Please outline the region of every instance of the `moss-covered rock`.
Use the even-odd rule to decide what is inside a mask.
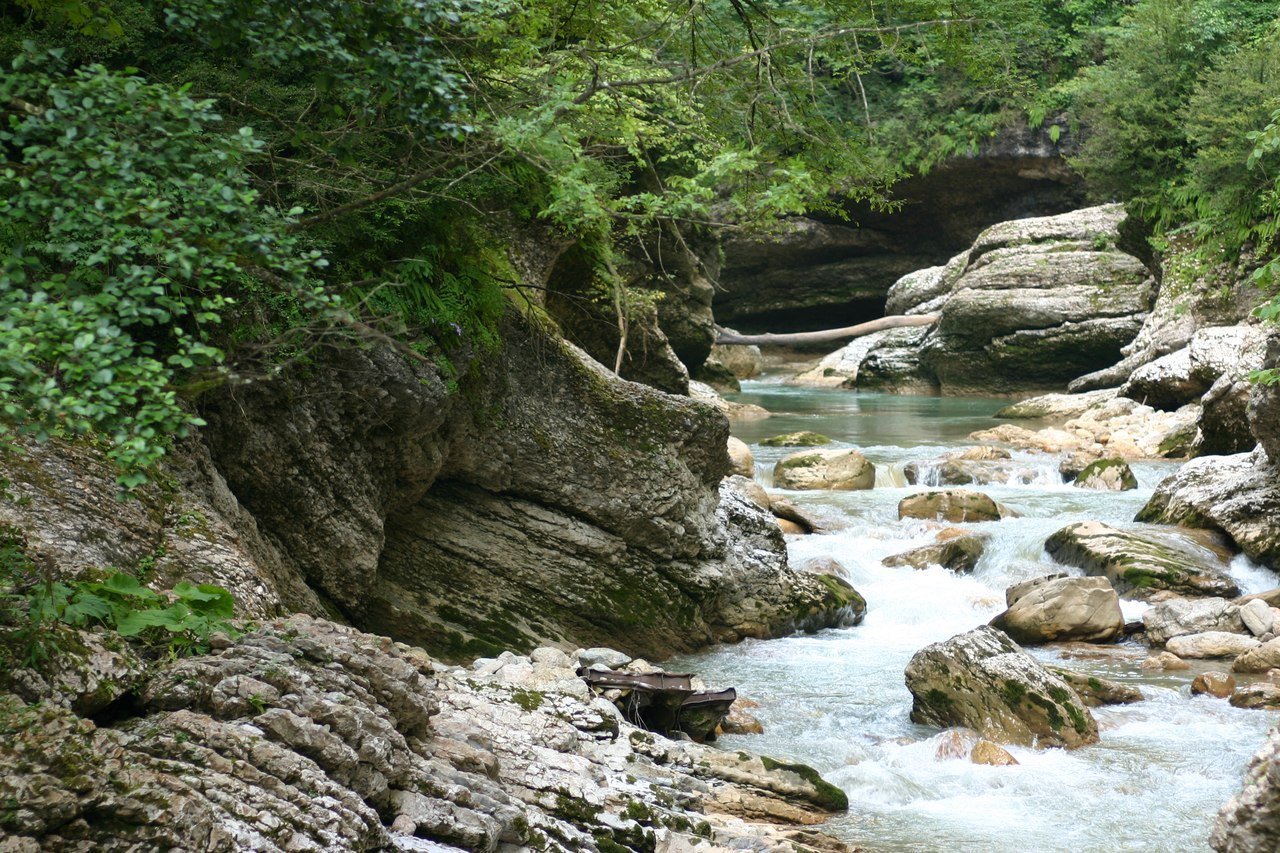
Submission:
[[[1147,594],[1157,590],[1168,590],[1191,596],[1233,597],[1239,594],[1238,587],[1227,573],[1227,567],[1221,556],[1172,531],[1136,530],[1120,530],[1098,522],[1080,522],[1063,528],[1046,540],[1045,549],[1058,562],[1082,568],[1087,574],[1105,576],[1117,590],[1133,595]]]
[[[950,490],[920,492],[903,498],[898,505],[898,518],[911,518],[959,523],[996,521],[1014,515],[1011,511],[984,493],[966,489],[948,489]]]
[[[831,439],[824,435],[810,431],[800,431],[775,436],[767,438],[760,442],[762,446],[777,447],[806,447],[826,445],[831,443]]]
[[[1101,491],[1122,491],[1135,489],[1139,486],[1137,479],[1130,467],[1124,460],[1113,458],[1103,458],[1086,464],[1075,478],[1073,485],[1079,488]]]
[[[805,490],[863,490],[873,488],[875,481],[875,467],[856,449],[840,450],[816,450],[802,451],[785,457],[776,464],[773,473],[774,486],[779,488]]]
[[[911,718],[914,722],[943,727],[961,726],[971,728],[987,738],[1000,743],[1074,748],[1098,741],[1098,729],[1090,712],[1071,686],[1037,662],[1004,633],[992,627],[985,626],[922,649],[913,656],[906,669],[906,683],[913,696]]]

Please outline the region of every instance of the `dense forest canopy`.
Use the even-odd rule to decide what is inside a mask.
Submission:
[[[809,2],[746,0],[364,0],[264,0],[25,0],[0,4],[0,144],[6,161],[0,176],[0,385],[4,429],[36,436],[96,434],[121,466],[123,485],[139,484],[172,437],[200,424],[190,399],[214,384],[267,375],[322,340],[394,339],[448,371],[454,350],[496,345],[494,328],[513,282],[491,223],[539,221],[580,241],[595,267],[602,295],[618,285],[613,265],[618,246],[659,226],[694,230],[762,227],[782,216],[817,210],[837,215],[848,198],[886,204],[893,181],[975,149],[1002,128],[1027,123],[1058,140],[1068,129],[1083,142],[1071,159],[1097,197],[1128,201],[1140,234],[1158,248],[1174,232],[1190,234],[1209,260],[1251,252],[1259,285],[1276,285],[1280,200],[1280,43],[1276,3],[1241,0],[816,0]]]

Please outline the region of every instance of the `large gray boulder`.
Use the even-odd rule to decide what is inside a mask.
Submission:
[[[1148,594],[1157,590],[1169,590],[1183,595],[1230,597],[1240,594],[1236,583],[1226,574],[1226,565],[1217,555],[1174,533],[1168,532],[1120,530],[1099,522],[1081,522],[1064,527],[1046,540],[1045,549],[1058,562],[1084,569],[1088,574],[1105,576],[1117,590],[1133,595]]]
[[[1115,248],[1123,209],[1114,204],[1048,217],[1013,220],[990,227],[979,235],[969,250],[953,258],[946,266],[922,270],[897,282],[889,297],[895,311],[939,314],[937,327],[920,336],[913,352],[884,357],[896,347],[882,341],[864,357],[857,374],[858,388],[899,388],[932,384],[946,393],[1011,392],[1062,388],[1075,377],[1113,362],[1140,328],[1153,299],[1152,285],[1141,261]]]
[[[1177,598],[1157,603],[1144,613],[1142,619],[1145,633],[1152,644],[1163,644],[1175,637],[1212,631],[1242,634],[1248,633],[1238,605],[1223,598]]]
[[[1204,457],[1192,460],[1163,482],[1136,518],[1140,521],[1222,531],[1250,558],[1274,568],[1280,568],[1280,474],[1261,447],[1250,453],[1221,457]]]
[[[1004,633],[992,627],[985,626],[922,649],[913,656],[906,669],[906,683],[913,696],[912,721],[942,727],[960,726],[970,728],[995,742],[1073,748],[1098,742],[1097,723],[1074,690],[1024,651]]]
[[[1167,651],[1183,659],[1235,658],[1258,648],[1261,644],[1254,637],[1243,634],[1219,631],[1211,631],[1202,633],[1188,634],[1172,638],[1166,644]]]
[[[1210,837],[1210,844],[1217,853],[1268,853],[1280,849],[1280,730],[1273,730],[1265,743],[1252,758],[1246,770],[1241,790],[1224,805],[1219,813]]]
[[[1120,609],[1118,596],[1107,578],[1051,577],[1037,579],[1010,587],[1006,592],[1007,609],[992,619],[990,625],[1003,631],[1020,644],[1031,644],[1072,640],[1104,643],[1113,641],[1123,634],[1124,619]]]
[[[1172,353],[1162,356],[1135,370],[1120,389],[1121,395],[1161,410],[1172,411],[1187,403],[1198,399],[1209,387],[1193,376],[1189,346]]]

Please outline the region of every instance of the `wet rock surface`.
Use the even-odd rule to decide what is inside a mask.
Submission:
[[[912,518],[960,523],[997,521],[1012,515],[1008,509],[984,493],[966,489],[949,489],[951,490],[923,492],[907,496],[899,502],[898,511],[899,518]]]
[[[1004,633],[992,627],[982,627],[924,648],[913,657],[906,668],[906,683],[913,696],[911,719],[917,723],[969,727],[995,742],[1073,748],[1098,741],[1097,724],[1075,690],[1025,652]]]
[[[1184,595],[1224,597],[1238,595],[1239,589],[1226,572],[1225,563],[1215,554],[1172,532],[1120,530],[1098,522],[1081,522],[1066,527],[1051,536],[1045,543],[1046,551],[1058,562],[1084,569],[1088,574],[1105,576],[1118,591],[1132,595],[1147,594],[1156,590],[1170,590]]]
[[[1009,589],[1006,594],[1008,609],[995,617],[990,624],[1021,644],[1033,644],[1064,640],[1075,640],[1104,643],[1113,641],[1123,634],[1124,624],[1118,596],[1106,578],[1047,577],[1023,583]]]
[[[875,480],[875,466],[856,450],[848,449],[832,449],[828,450],[806,450],[786,456],[774,466],[774,487],[787,489],[862,490],[873,488]]]
[[[1140,521],[1223,531],[1246,554],[1255,560],[1271,567],[1280,567],[1280,478],[1270,459],[1261,448],[1250,453],[1221,457],[1206,457],[1192,460],[1160,485],[1153,497],[1138,515]]]

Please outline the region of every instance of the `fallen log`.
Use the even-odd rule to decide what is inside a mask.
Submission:
[[[937,323],[938,315],[893,315],[847,327],[809,332],[747,335],[733,333],[717,328],[716,344],[768,345],[788,346],[835,341],[847,338],[854,338],[893,328],[925,326]]]

